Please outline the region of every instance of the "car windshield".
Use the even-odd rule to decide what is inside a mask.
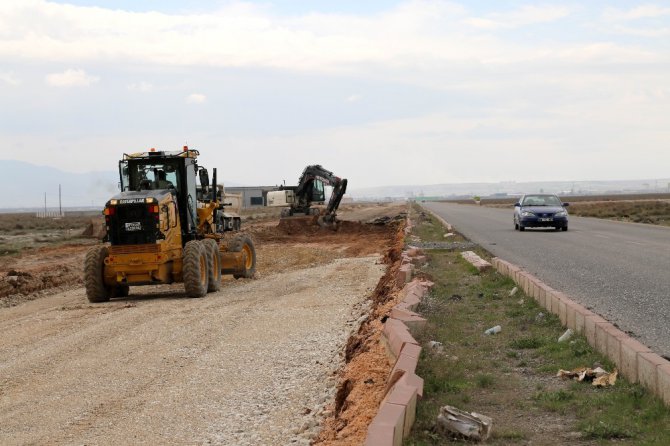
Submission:
[[[563,206],[560,200],[557,196],[551,195],[529,195],[524,198],[522,205],[525,206]]]

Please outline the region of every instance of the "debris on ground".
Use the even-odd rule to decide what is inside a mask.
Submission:
[[[498,333],[501,331],[501,327],[500,325],[496,325],[496,326],[490,328],[486,330],[485,330],[484,334],[489,335],[493,335]]]
[[[515,287],[509,292],[509,296],[512,297],[518,292],[518,288],[516,287]]]
[[[565,379],[571,379],[582,382],[583,381],[591,381],[593,386],[602,387],[612,386],[616,383],[618,372],[616,369],[612,372],[608,372],[600,367],[593,368],[582,367],[569,371],[560,369],[556,376]]]
[[[437,429],[442,433],[448,435],[456,434],[464,437],[470,440],[481,441],[486,441],[490,435],[492,426],[492,418],[474,412],[469,413],[448,405],[440,408],[439,414],[437,418]]]
[[[541,323],[545,321],[546,317],[545,313],[541,312],[536,315],[535,320],[536,323]]]
[[[444,349],[443,345],[441,342],[435,341],[430,341],[428,344],[429,348],[435,352],[438,353],[443,353]]]
[[[558,339],[558,342],[563,342],[568,340],[572,337],[573,333],[573,330],[568,328]]]

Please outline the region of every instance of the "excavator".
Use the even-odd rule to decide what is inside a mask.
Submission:
[[[322,226],[332,226],[336,224],[336,212],[346,191],[347,185],[347,180],[336,176],[330,171],[319,165],[308,165],[302,172],[297,186],[281,186],[275,191],[268,192],[267,197],[268,207],[285,207],[280,215],[284,219],[299,214],[316,217],[318,223]],[[329,201],[324,210],[315,206],[325,204],[325,186],[332,186],[333,190]]]
[[[222,274],[229,274],[236,278],[253,278],[256,267],[256,254],[252,239],[238,232],[239,220],[227,219],[217,181],[217,171],[213,168],[213,179],[210,184],[208,171],[198,163],[199,152],[184,146],[182,151],[150,151],[122,155],[123,159],[119,162],[120,192],[107,201],[103,212],[107,234],[103,244],[92,247],[85,256],[84,279],[87,297],[90,302],[105,302],[111,298],[128,296],[130,286],[165,284],[183,281],[187,297],[201,297],[220,288]]]

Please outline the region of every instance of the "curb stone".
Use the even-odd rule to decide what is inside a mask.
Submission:
[[[423,379],[415,374],[421,350],[421,347],[410,332],[425,326],[426,320],[413,311],[434,284],[430,282],[411,278],[412,263],[405,263],[396,277],[397,284],[402,288],[401,292],[402,300],[391,309],[390,315],[384,324],[381,338],[393,367],[387,379],[387,390],[376,415],[368,427],[365,446],[401,446],[403,439],[407,437],[415,421],[417,401],[423,396]],[[421,262],[423,254],[420,249],[411,247],[403,253],[403,258]]]

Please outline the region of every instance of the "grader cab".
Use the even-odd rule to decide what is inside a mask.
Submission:
[[[102,302],[114,297],[127,297],[130,286],[163,284],[183,282],[187,296],[201,297],[220,288],[222,274],[232,275],[236,278],[248,278],[254,275],[256,264],[255,248],[251,239],[243,234],[236,234],[239,224],[233,226],[227,221],[216,181],[217,173],[213,168],[213,178],[210,185],[208,171],[197,164],[198,151],[184,147],[183,151],[166,152],[152,150],[148,152],[125,154],[119,164],[121,192],[107,201],[104,211],[108,243],[94,247],[87,253],[84,272],[87,298],[92,302]]]

